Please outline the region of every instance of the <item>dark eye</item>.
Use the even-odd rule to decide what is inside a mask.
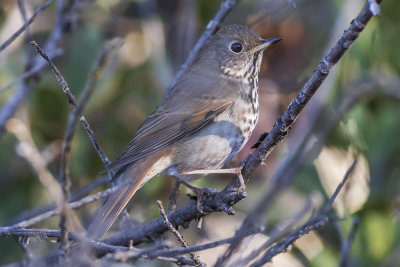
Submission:
[[[237,53],[241,52],[243,48],[241,44],[239,43],[234,43],[231,45],[231,49],[230,47],[231,51],[232,51],[236,53]]]

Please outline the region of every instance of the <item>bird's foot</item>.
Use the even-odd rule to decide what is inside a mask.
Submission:
[[[182,174],[180,173],[175,169],[170,168],[167,173],[175,178],[175,179],[195,193],[196,197],[197,204],[197,208],[199,212],[205,214],[203,207],[203,196],[206,195],[211,195],[219,192],[218,190],[211,188],[201,188],[194,185],[188,182],[185,176],[186,175],[190,173],[186,173]]]
[[[185,184],[188,188],[192,190],[196,196],[195,198],[197,202],[196,206],[198,211],[203,214],[207,213],[204,210],[203,204],[204,200],[204,195],[210,195],[218,193],[219,191],[213,188],[203,188],[197,187],[189,183],[187,183],[191,186],[188,186]]]

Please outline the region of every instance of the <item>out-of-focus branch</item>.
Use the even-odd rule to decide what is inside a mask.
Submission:
[[[103,176],[98,178],[91,183],[84,186],[72,194],[70,203],[77,201],[83,198],[89,194],[94,190],[102,186],[109,184],[111,181],[108,176]],[[31,210],[22,213],[15,218],[9,221],[6,225],[15,225],[23,221],[29,220],[48,212],[50,212],[56,209],[56,204],[50,204],[45,206],[44,206]],[[49,218],[45,217],[44,219]],[[27,227],[27,225],[23,227]]]
[[[106,45],[101,54],[92,71],[84,89],[79,103],[77,103],[61,73],[53,63],[46,53],[33,40],[31,43],[38,52],[48,63],[55,75],[58,81],[73,107],[73,110],[69,117],[64,139],[63,151],[61,159],[60,174],[60,178],[62,186],[63,200],[60,222],[60,226],[62,235],[60,246],[66,251],[68,250],[67,226],[68,218],[67,213],[70,196],[70,188],[71,184],[69,172],[71,144],[79,117],[81,121],[85,121],[85,119],[82,115],[83,110],[91,95],[109,59],[111,51],[114,51],[122,45],[122,40],[116,39]],[[99,155],[104,155],[101,149]],[[96,147],[100,147],[96,141],[97,145]],[[107,165],[108,158],[105,163]]]
[[[36,75],[42,71],[46,65],[47,65],[45,61],[41,61],[35,66],[34,66],[21,75],[17,77],[8,84],[2,87],[0,87],[0,93],[1,93],[11,88],[15,85],[20,82],[28,79]],[[61,49],[56,49],[53,53],[49,53],[49,57],[52,59],[59,56],[63,54],[63,50]]]
[[[348,260],[349,262],[349,257],[350,249],[354,239],[356,232],[357,232],[360,220],[358,217],[354,217],[353,220],[351,229],[349,234],[347,238],[342,244],[340,258],[340,262],[339,266],[343,267],[350,266]]]
[[[4,234],[11,230],[16,229],[23,227],[27,227],[56,215],[60,214],[61,210],[59,207],[54,209],[50,210],[40,214],[34,217],[24,220],[12,225],[4,227],[0,227],[0,235]],[[68,206],[69,209],[75,209],[83,206],[103,198],[107,197],[116,191],[117,187],[113,187],[104,191],[102,191],[92,195],[90,195],[79,200],[69,203]]]
[[[61,197],[61,190],[60,185],[48,169],[47,169],[45,160],[44,160],[34,142],[30,132],[26,125],[18,119],[10,119],[6,125],[7,130],[15,135],[19,141],[19,146],[23,152],[22,155],[30,164],[34,170],[37,174],[39,179],[42,184],[46,189],[48,193],[51,197],[57,204],[57,205],[61,205],[62,200]]]
[[[35,237],[41,239],[48,240],[53,238],[57,238],[57,239],[61,238],[61,230],[41,229],[31,229],[19,228],[17,229],[11,229],[6,232],[4,231],[0,231],[0,236],[4,236],[23,237],[27,238],[30,237]],[[130,250],[135,251],[138,249],[133,248],[129,248],[121,246],[114,246],[106,244],[102,242],[94,241],[89,242],[90,247],[99,252],[110,253],[117,251],[125,251]],[[69,233],[68,236],[69,240],[78,241],[80,237],[73,233]]]
[[[267,250],[262,258],[258,260],[250,266],[253,267],[263,266],[267,263],[270,262],[273,257],[281,253],[287,252],[288,247],[292,244],[298,239],[313,230],[319,229],[329,221],[327,214],[331,208],[337,196],[352,173],[356,165],[356,161],[354,161],[347,171],[341,183],[339,184],[326,205],[315,215],[310,218],[306,223],[296,229],[282,240]]]
[[[65,4],[65,0],[58,0],[57,3],[56,10],[55,25],[49,37],[46,42],[45,46],[45,50],[51,54],[56,50],[57,46],[63,35],[67,30],[66,24],[67,24],[71,21],[73,17],[70,13],[74,12],[74,8],[78,1],[71,1],[67,7]],[[0,110],[0,135],[4,132],[4,128],[6,123],[14,114],[18,108],[35,86],[40,80],[40,78],[37,74],[34,79],[28,79],[27,81],[23,81],[21,84],[10,97]],[[42,58],[37,55],[33,61],[32,68],[33,68],[42,62]]]
[[[205,30],[191,51],[188,57],[177,73],[174,79],[167,90],[168,94],[175,85],[178,80],[185,72],[191,64],[192,64],[198,53],[208,40],[215,32],[235,5],[237,4],[239,0],[225,0],[221,6],[219,10],[212,20],[208,24]]]
[[[54,1],[55,0],[48,0],[36,9],[34,13],[15,33],[3,43],[0,46],[0,52],[3,50],[10,44],[22,33],[26,30],[29,25],[33,22],[37,15]]]
[[[89,98],[92,90],[97,82],[98,77],[99,79],[100,72],[105,65],[108,60],[108,56],[109,52],[114,50],[122,45],[122,41],[120,39],[116,39],[107,44],[108,48],[104,50],[97,64],[98,64],[97,69],[94,70],[85,88],[89,88],[88,93],[84,98]],[[68,85],[62,77],[60,71],[56,68],[47,54],[36,45],[32,43],[35,47],[41,56],[47,61],[49,65],[56,77],[68,99],[68,101],[72,106],[74,110],[79,110],[75,113],[79,115],[83,112],[79,108],[78,103],[68,87]],[[99,144],[95,135],[89,124],[83,114],[79,119],[84,128],[88,135],[95,149],[106,167],[110,164],[110,162]]]

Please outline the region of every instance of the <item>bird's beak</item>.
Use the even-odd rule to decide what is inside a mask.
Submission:
[[[271,45],[283,39],[279,37],[275,38],[271,38],[262,40],[262,43],[259,45],[255,46],[252,50],[254,53],[265,49]]]

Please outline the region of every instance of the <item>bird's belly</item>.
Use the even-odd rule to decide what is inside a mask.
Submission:
[[[245,121],[249,121],[249,116],[244,116],[243,121],[234,119],[233,121],[231,117],[222,118],[201,129],[200,131],[182,140],[175,150],[175,164],[179,172],[186,172],[194,170],[207,169],[218,169],[229,163],[245,144],[250,136],[251,133],[257,120],[253,119],[254,125],[251,125]]]
[[[202,169],[219,169],[229,162],[240,150],[247,140],[239,127],[235,125],[231,122],[226,120],[215,122],[205,127],[195,134],[184,139],[177,147],[174,161],[179,172],[185,172]]]

